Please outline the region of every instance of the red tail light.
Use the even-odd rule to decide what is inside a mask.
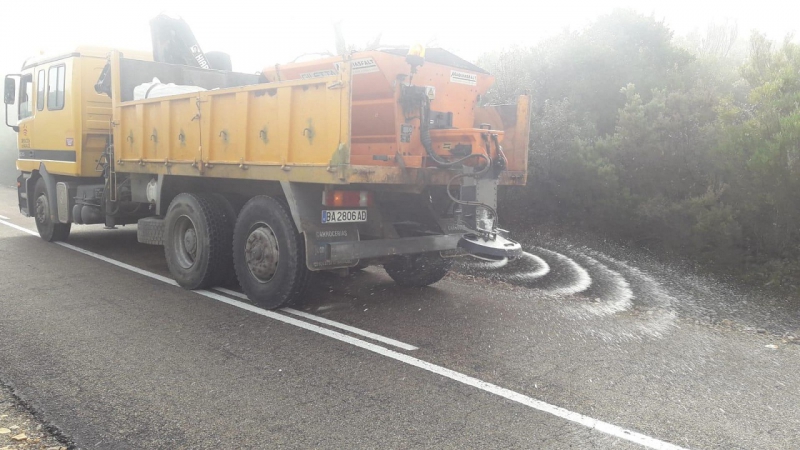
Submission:
[[[371,192],[365,191],[343,191],[338,190],[334,191],[323,191],[322,205],[329,207],[369,207],[373,205],[373,196]]]

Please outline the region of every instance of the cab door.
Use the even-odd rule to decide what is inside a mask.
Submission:
[[[21,74],[18,96],[18,121],[17,126],[19,127],[18,136],[18,141],[19,159],[33,158],[36,155],[34,151],[35,147],[33,142],[34,138],[34,112],[36,99],[34,94],[35,90],[35,86],[33,78],[33,71],[29,71]]]
[[[36,101],[33,113],[36,131],[31,142],[34,160],[43,161],[50,173],[65,175],[79,175],[78,154],[79,140],[76,135],[75,111],[76,107],[72,93],[72,74],[73,58],[67,58],[44,65],[37,66],[33,75],[36,80]],[[20,139],[22,139],[23,128],[20,124]],[[31,120],[28,131],[33,132]]]

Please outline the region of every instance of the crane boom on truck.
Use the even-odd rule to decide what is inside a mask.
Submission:
[[[18,197],[21,214],[33,217],[43,240],[67,240],[72,224],[138,225],[139,242],[163,245],[170,272],[181,286],[190,290],[238,281],[249,299],[267,308],[276,308],[301,297],[312,272],[381,264],[397,284],[421,286],[437,282],[446,275],[455,256],[470,254],[486,258],[515,258],[522,250],[497,223],[496,202],[498,185],[523,185],[526,179],[530,110],[527,95],[513,105],[484,106],[481,100],[494,80],[486,71],[442,49],[385,49],[269,67],[257,75],[230,71],[225,57],[209,64],[187,27],[165,20],[153,21],[154,54],[82,47],[69,54],[28,59],[19,74],[5,77],[6,123],[18,130]],[[181,93],[152,98],[154,85],[178,86]],[[9,111],[15,109],[18,117],[9,121]]]

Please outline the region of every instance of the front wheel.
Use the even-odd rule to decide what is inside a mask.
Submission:
[[[62,223],[54,222],[50,214],[50,203],[56,200],[48,198],[45,182],[43,178],[39,178],[36,182],[34,190],[34,197],[35,201],[34,208],[34,215],[37,229],[42,239],[49,242],[67,240],[71,227],[71,223],[66,224]]]
[[[419,287],[431,285],[443,279],[449,271],[453,263],[452,258],[443,258],[437,253],[422,253],[409,255],[399,256],[384,264],[384,268],[387,273],[398,285],[412,287]]]
[[[250,300],[267,309],[275,309],[295,301],[301,297],[309,283],[310,273],[306,265],[304,238],[295,227],[285,205],[268,196],[258,196],[249,200],[239,213],[234,231],[233,244],[233,254],[234,266],[238,280],[244,292]]]

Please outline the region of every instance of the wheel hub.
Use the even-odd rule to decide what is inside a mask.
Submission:
[[[249,271],[259,282],[265,283],[271,280],[277,271],[280,254],[277,237],[272,229],[268,225],[261,223],[254,228],[249,235],[245,245],[245,260]]]
[[[185,231],[183,239],[185,248],[187,252],[194,257],[196,256],[197,244],[197,239],[196,232],[194,228],[190,228]]]
[[[191,268],[194,264],[197,257],[198,246],[197,233],[195,226],[191,219],[187,216],[181,216],[176,221],[172,240],[175,253],[179,264],[182,268],[187,269]]]
[[[46,195],[42,194],[36,199],[35,212],[35,218],[38,223],[43,225],[47,223],[49,212],[49,204]]]

